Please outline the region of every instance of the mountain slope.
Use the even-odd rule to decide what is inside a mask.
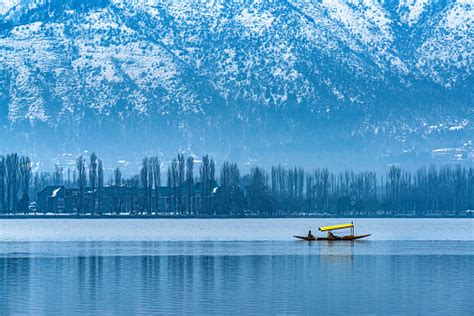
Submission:
[[[102,148],[112,156],[127,149],[141,154],[147,151],[188,149],[192,151],[213,151],[222,156],[245,159],[256,154],[270,161],[273,154],[280,160],[290,153],[303,153],[330,156],[350,152],[373,158],[405,152],[427,152],[437,147],[462,145],[472,139],[473,101],[473,4],[469,1],[444,2],[418,1],[383,2],[371,1],[279,1],[271,3],[256,0],[245,4],[239,2],[147,1],[96,1],[86,2],[66,0],[10,0],[0,6],[0,102],[1,146],[10,149],[34,148],[36,152],[47,146],[53,152]],[[269,156],[261,154],[263,148]]]

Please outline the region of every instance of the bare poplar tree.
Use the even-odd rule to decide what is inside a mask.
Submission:
[[[221,167],[220,178],[220,182],[222,193],[222,198],[221,205],[223,209],[223,211],[227,211],[229,209],[230,199],[231,183],[230,185],[231,178],[230,180],[231,174],[230,176],[231,171],[230,164],[228,161],[224,161],[224,162]]]
[[[59,186],[63,184],[63,170],[62,166],[58,163],[56,163],[53,175],[53,181],[54,185]]]
[[[148,157],[148,166],[147,171],[148,185],[146,189],[145,193],[147,196],[147,210],[148,214],[152,214],[152,205],[153,203],[152,198],[154,181],[153,162],[153,160],[151,156],[149,159]]]
[[[75,168],[73,171],[73,178],[72,182],[73,181],[72,185],[73,187],[77,187],[78,186],[77,183],[77,173]]]
[[[177,211],[177,201],[178,195],[177,197],[178,190],[179,180],[178,163],[176,158],[174,158],[171,162],[171,179],[173,194],[173,208],[172,206],[173,211]]]
[[[178,175],[177,179],[178,193],[178,208],[179,212],[183,212],[182,194],[182,190],[184,185],[185,177],[185,159],[184,155],[180,154],[178,154]]]
[[[207,155],[202,157],[202,162],[199,171],[200,175],[201,189],[201,212],[205,212],[210,211],[207,209],[208,203],[208,197],[210,189],[209,179],[210,165],[209,158]]]
[[[1,211],[5,213],[6,211],[5,197],[6,195],[6,171],[5,158],[4,156],[0,156],[0,203]]]
[[[78,176],[77,183],[78,181],[79,195],[80,193],[79,200],[79,204],[77,207],[77,216],[78,214],[79,216],[82,211],[83,206],[84,190],[86,183],[86,170],[85,168],[86,162],[83,156],[81,154],[76,161],[76,167]]]
[[[152,172],[153,174],[153,178],[155,194],[155,211],[158,212],[160,208],[159,205],[160,192],[159,192],[161,184],[161,172],[160,167],[161,169],[161,163],[158,157],[151,157],[150,159]]]
[[[29,194],[31,179],[31,162],[29,157],[27,156],[22,156],[20,159],[20,179],[22,191],[21,206],[22,210],[25,214],[28,212],[29,208],[29,203],[30,201]]]
[[[149,198],[148,189],[150,184],[149,177],[149,161],[148,157],[144,157],[142,161],[142,166],[140,172],[140,179],[141,185],[143,189],[143,211],[148,212],[149,212]]]
[[[69,166],[67,169],[67,187],[71,187],[71,171]]]
[[[92,192],[92,200],[91,211],[92,215],[94,215],[96,207],[96,197],[97,177],[97,157],[95,153],[92,153],[90,157],[89,170],[89,184],[91,188]]]
[[[168,211],[171,211],[172,209],[172,198],[171,193],[173,189],[174,186],[172,173],[171,168],[171,166],[168,166],[167,171],[167,179],[168,193],[169,191],[168,198]]]
[[[116,187],[120,187],[122,184],[122,175],[120,169],[117,167],[114,171],[114,184]]]
[[[194,209],[193,204],[194,192],[193,187],[194,189],[194,160],[191,156],[187,158],[186,163],[186,180],[187,190],[188,202],[187,211],[188,213],[192,213]]]
[[[9,211],[15,213],[17,210],[18,198],[19,176],[19,157],[17,153],[12,153],[14,154],[7,155],[6,160],[7,194],[7,207]]]
[[[102,160],[98,160],[98,170],[97,174],[98,178],[97,180],[98,186],[98,212],[101,214],[103,210],[102,209],[102,196],[104,184],[104,173]]]
[[[115,185],[114,192],[114,210],[115,214],[120,212],[120,207],[122,199],[119,195],[119,191],[121,186],[122,186],[122,175],[120,169],[117,167],[114,171],[114,187]]]

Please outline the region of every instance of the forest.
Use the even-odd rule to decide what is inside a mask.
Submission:
[[[198,159],[180,154],[170,161],[163,162],[157,157],[144,157],[138,174],[123,178],[121,169],[109,167],[106,182],[103,162],[93,153],[88,157],[78,156],[74,167],[65,168],[57,163],[53,171],[33,171],[30,157],[13,153],[0,156],[0,213],[4,215],[30,214],[33,210],[41,212],[35,208],[38,192],[49,186],[63,187],[77,192],[74,211],[77,215],[88,214],[97,215],[113,213],[112,205],[105,203],[105,194],[112,195],[112,199],[120,199],[125,191],[134,201],[128,214],[141,215],[159,215],[169,211],[175,215],[206,216],[261,216],[266,217],[319,215],[324,216],[467,216],[474,210],[474,168],[456,164],[437,166],[424,166],[414,171],[405,170],[395,165],[389,166],[384,174],[378,174],[372,171],[350,171],[332,172],[325,168],[306,169],[279,165],[266,169],[253,165],[249,173],[243,174],[237,163],[224,161],[218,167],[214,159],[206,155]],[[166,197],[164,206],[158,201]]]

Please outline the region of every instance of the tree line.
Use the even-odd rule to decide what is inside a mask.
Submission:
[[[28,156],[20,156],[16,153],[15,153],[4,156],[0,155],[0,207],[3,213],[13,213],[19,210],[27,212],[28,206],[30,202],[30,186],[32,173],[31,162]]]
[[[76,189],[79,195],[77,213],[102,213],[112,211],[103,208],[101,198],[104,187],[115,188],[135,188],[140,207],[135,212],[142,214],[156,214],[162,211],[159,200],[162,195],[167,195],[166,209],[176,213],[212,216],[243,216],[247,215],[270,216],[290,216],[308,214],[324,214],[330,216],[354,215],[419,216],[427,215],[458,216],[474,209],[474,168],[458,165],[424,166],[414,171],[405,170],[397,166],[390,166],[383,175],[372,171],[359,171],[347,170],[339,172],[332,172],[326,168],[307,170],[300,167],[274,166],[268,170],[258,166],[252,167],[249,173],[242,174],[237,163],[225,161],[218,168],[214,159],[205,154],[198,162],[191,156],[178,155],[165,164],[156,156],[143,158],[139,173],[124,179],[120,168],[114,168],[106,184],[103,163],[93,152],[87,159],[82,155],[77,158],[74,167],[65,169],[57,164],[52,172],[33,171],[30,157],[13,153],[0,157],[0,212],[5,213],[27,213],[31,203],[45,186],[53,185]],[[86,191],[92,196],[88,203],[83,202]],[[198,195],[198,200],[186,198]],[[121,193],[117,190],[117,202]]]

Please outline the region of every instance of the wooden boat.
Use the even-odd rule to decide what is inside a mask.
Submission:
[[[350,241],[363,238],[364,238],[372,235],[370,234],[366,234],[364,235],[349,235],[341,237],[330,238],[326,237],[317,237],[317,240],[323,240],[330,241],[343,240]]]
[[[323,232],[325,231],[329,232],[327,237],[301,236],[292,236],[301,240],[312,241],[350,241],[359,239],[371,236],[371,234],[357,235],[354,234],[354,226],[352,222],[349,224],[344,224],[329,226],[320,227],[319,230]],[[344,236],[336,236],[331,232],[334,230],[350,228],[352,234]]]
[[[295,235],[292,237],[299,239],[309,241],[324,241],[322,240],[329,241],[344,240],[349,241],[364,238],[372,235],[370,234],[367,234],[363,235],[351,235],[340,237],[331,238],[325,237],[317,237],[299,236]]]
[[[301,236],[292,236],[299,239],[309,241],[313,241],[317,239],[315,237]]]

